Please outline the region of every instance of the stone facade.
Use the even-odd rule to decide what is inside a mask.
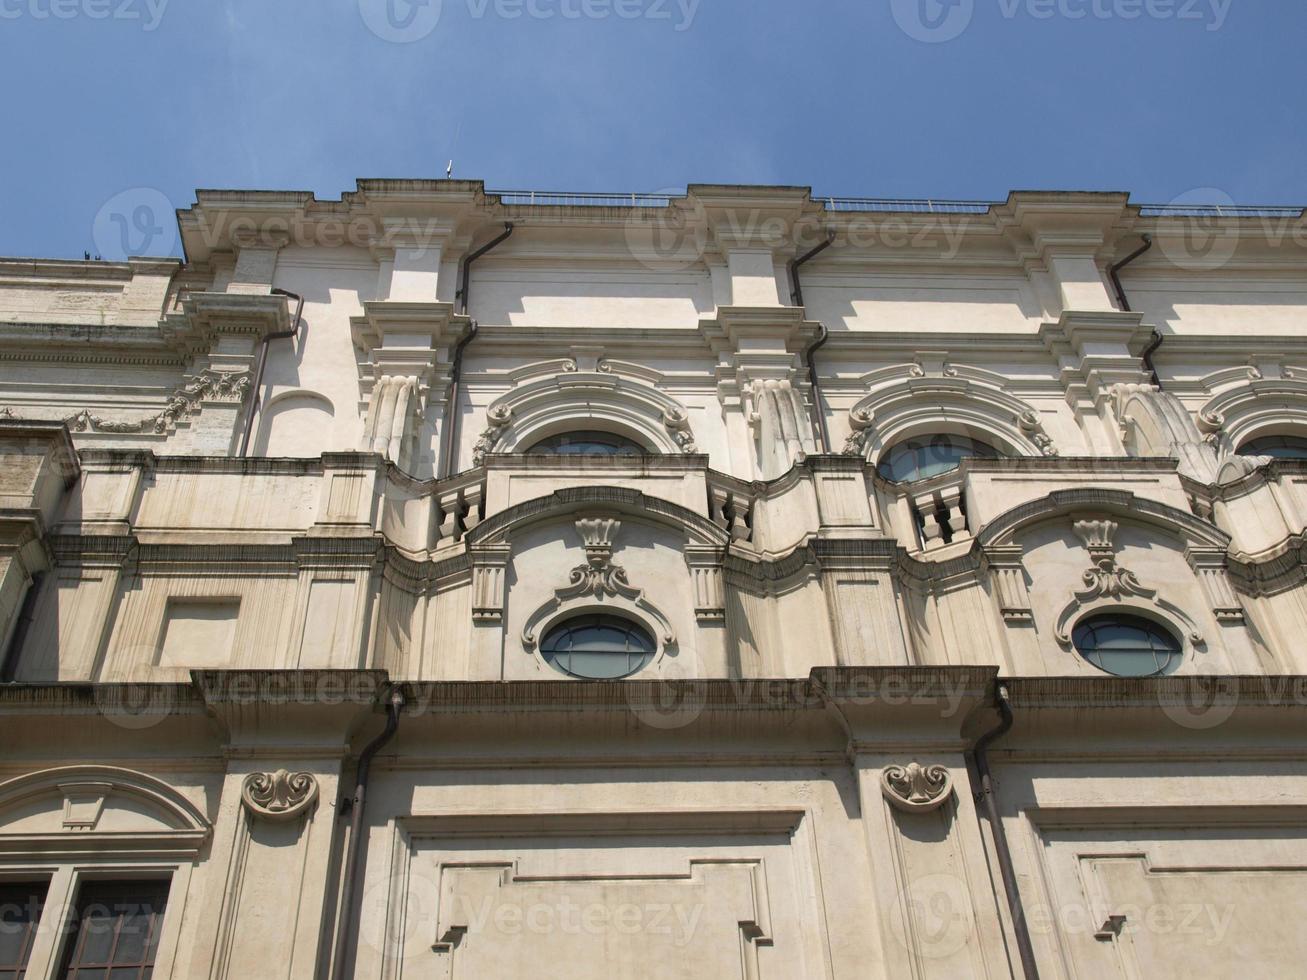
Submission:
[[[39,883],[45,904],[26,955],[30,980],[64,976],[87,882],[169,880],[152,975],[190,980],[443,977],[840,978],[1298,976],[1307,947],[1294,913],[1307,906],[1307,647],[1307,465],[1293,449],[1307,433],[1307,237],[1299,211],[1212,215],[1136,207],[1116,194],[1018,193],[994,205],[818,200],[799,188],[699,186],[671,199],[497,194],[462,181],[365,181],[337,202],[282,192],[205,192],[179,217],[186,261],[0,261],[0,881]],[[623,680],[588,679],[559,655],[560,629],[624,621],[644,644]],[[1130,619],[1162,639],[1156,676],[1114,676],[1088,625]],[[904,447],[966,446],[960,465],[893,472]],[[595,430],[629,448],[604,455],[537,451],[541,442]]]

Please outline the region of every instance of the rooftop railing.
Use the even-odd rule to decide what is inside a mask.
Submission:
[[[985,214],[997,202],[933,200],[861,198],[853,197],[822,197],[813,199],[824,205],[829,212],[884,212],[926,214]]]
[[[1190,204],[1182,205],[1140,205],[1140,215],[1147,217],[1246,217],[1297,218],[1304,215],[1304,207],[1280,206],[1198,205]]]
[[[498,196],[504,204],[522,206],[620,207],[644,207],[657,208],[669,206],[674,195],[633,193],[574,193],[566,192],[501,190],[489,192]]]
[[[662,208],[684,195],[680,193],[585,193],[527,190],[491,190],[504,204],[518,206]],[[879,212],[921,214],[985,214],[1000,202],[987,201],[819,196],[812,199],[832,212]],[[1303,217],[1307,208],[1291,206],[1172,204],[1144,204],[1138,206],[1142,217],[1165,217],[1296,218]]]

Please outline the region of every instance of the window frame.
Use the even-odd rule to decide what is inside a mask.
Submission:
[[[640,620],[632,616],[605,611],[579,612],[556,620],[542,633],[539,649],[539,655],[551,669],[575,680],[595,682],[609,682],[625,680],[634,677],[649,667],[659,655],[659,644],[656,635]],[[648,643],[648,649],[643,655],[643,663],[635,669],[614,677],[597,677],[580,674],[564,668],[554,661],[559,652],[547,650],[548,641],[558,632],[586,620],[623,624],[629,634],[640,635]],[[635,654],[631,651],[625,651],[625,655],[629,657]]]
[[[541,436],[533,441],[530,446],[520,451],[525,455],[561,459],[590,458],[636,458],[643,456],[659,454],[644,444],[623,433],[604,429],[586,428],[565,428]],[[619,446],[616,452],[609,453],[566,453],[541,451],[539,447],[546,443],[569,436],[606,436]],[[626,451],[622,444],[627,444],[632,451]],[[586,439],[591,443],[599,440]]]
[[[1235,455],[1247,458],[1252,458],[1268,456],[1275,459],[1284,460],[1302,460],[1307,461],[1307,435],[1300,432],[1267,432],[1259,435],[1255,434],[1240,443]],[[1277,439],[1302,443],[1303,455],[1281,455],[1256,451],[1252,448],[1258,443]]]
[[[878,456],[875,466],[877,477],[894,486],[907,486],[947,477],[957,472],[965,459],[999,459],[1009,455],[1001,446],[969,434],[942,430],[905,435],[888,445]],[[960,457],[957,463],[950,468],[926,475],[918,474],[905,479],[894,479],[886,471],[891,458],[904,447],[912,443],[925,443],[927,448],[934,439],[966,440],[973,446],[985,446],[992,455],[971,455]]]
[[[25,980],[58,980],[68,929],[81,884],[91,880],[131,881],[168,878],[170,890],[155,957],[154,977],[173,976],[194,873],[201,851],[212,840],[213,826],[197,806],[174,787],[144,773],[113,766],[77,765],[35,771],[0,783],[0,818],[14,806],[41,799],[63,800],[63,810],[51,809],[53,828],[6,836],[0,855],[0,878],[8,881],[49,880],[46,902],[29,958]],[[99,808],[119,807],[119,796],[141,808],[128,811],[150,819],[151,825],[132,830],[73,829],[80,814],[69,810],[72,801],[83,797],[99,801]],[[102,819],[100,808],[94,821]]]
[[[192,864],[174,861],[109,860],[68,864],[6,861],[0,867],[0,877],[11,880],[31,880],[46,878],[49,882],[45,904],[32,947],[24,980],[63,980],[63,968],[69,943],[76,935],[71,926],[82,884],[89,881],[111,881],[134,882],[152,880],[169,880],[169,897],[162,919],[153,972],[158,977],[172,976],[178,952],[184,907],[190,884]]]
[[[155,970],[159,968],[159,952],[167,925],[169,907],[173,896],[174,881],[172,876],[135,876],[131,877],[90,875],[80,877],[72,893],[72,899],[57,952],[56,980],[65,980],[71,974],[75,978],[85,971],[100,971],[111,974],[124,969],[135,969],[138,973],[144,969]],[[148,965],[127,963],[120,964],[106,963],[77,964],[72,961],[83,947],[82,913],[85,902],[84,890],[89,886],[99,884],[143,887],[164,882],[164,902],[157,924],[158,939],[154,947],[154,957]],[[116,940],[111,952],[117,949]],[[115,930],[115,941],[120,934]]]
[[[1183,634],[1176,631],[1171,625],[1152,615],[1148,615],[1133,607],[1123,606],[1107,606],[1089,609],[1073,623],[1070,633],[1072,649],[1079,658],[1092,669],[1108,676],[1123,678],[1154,679],[1172,676],[1179,672],[1188,653],[1187,644]],[[1113,671],[1090,659],[1078,641],[1078,635],[1093,621],[1110,619],[1121,621],[1136,621],[1147,624],[1170,639],[1176,648],[1172,656],[1173,665],[1169,670],[1148,674],[1124,674]]]

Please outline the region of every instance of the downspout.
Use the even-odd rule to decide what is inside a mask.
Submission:
[[[456,410],[463,357],[466,348],[477,336],[479,324],[473,319],[467,334],[456,347],[452,359],[449,390],[447,395],[445,416],[447,421],[436,469],[436,479],[446,477],[453,464],[453,456],[459,424]],[[464,259],[460,275],[460,284],[455,297],[460,315],[466,315],[469,307],[471,265],[509,238],[514,233],[514,224],[506,222],[503,233]]]
[[[363,822],[367,788],[373,759],[396,734],[401,713],[405,703],[403,695],[397,688],[391,692],[386,708],[387,718],[384,730],[362,750],[358,762],[354,793],[351,799],[351,822],[348,851],[342,877],[335,948],[332,960],[331,980],[341,980],[346,976],[344,961],[349,938],[353,931],[350,927],[357,868],[363,848]]]
[[[829,340],[830,334],[824,323],[819,323],[821,332],[817,340],[804,351],[803,358],[807,367],[813,395],[813,411],[823,453],[831,452],[829,434],[814,356]],[[827,239],[804,254],[790,261],[788,267],[791,284],[791,295],[792,305],[800,308],[805,307],[799,271],[800,267],[830,247],[835,242],[836,234],[834,230],[828,230]]]
[[[1119,276],[1120,271],[1147,252],[1153,247],[1153,237],[1146,233],[1141,236],[1144,243],[1141,247],[1121,261],[1109,267],[1109,275],[1116,294],[1118,304],[1124,312],[1133,312]],[[1142,355],[1142,360],[1152,379],[1154,385],[1160,390],[1162,386],[1152,358],[1164,341],[1163,335],[1158,331],[1154,331],[1150,345]]]
[[[998,683],[995,694],[995,704],[1000,716],[1000,724],[977,740],[972,753],[979,780],[979,790],[976,796],[991,827],[994,845],[1025,980],[1038,980],[1039,974],[1007,838],[997,807],[988,757],[988,748],[1012,728],[1014,719],[1005,684]]]
[[[242,458],[246,457],[253,429],[255,418],[261,407],[261,388],[267,360],[269,344],[274,340],[294,338],[298,335],[302,321],[302,314],[305,302],[303,296],[280,288],[272,288],[270,294],[283,296],[297,301],[293,327],[287,331],[267,334],[261,343],[259,356],[251,390],[252,398],[237,457]]]

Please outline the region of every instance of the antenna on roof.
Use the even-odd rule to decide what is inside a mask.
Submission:
[[[453,163],[452,158],[447,165],[446,174],[446,179],[451,179],[453,170]]]

